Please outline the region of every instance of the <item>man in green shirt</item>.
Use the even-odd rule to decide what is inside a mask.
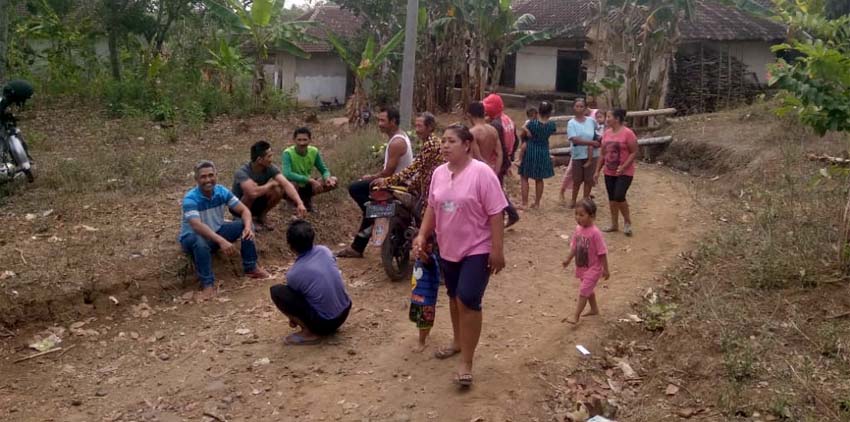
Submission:
[[[337,187],[337,178],[331,176],[329,169],[325,166],[318,149],[310,145],[312,134],[308,127],[302,127],[295,130],[293,134],[295,145],[285,149],[282,155],[282,161],[283,173],[287,180],[296,185],[298,193],[308,210],[312,211],[312,196],[330,191]],[[321,179],[312,177],[314,167],[320,173]]]

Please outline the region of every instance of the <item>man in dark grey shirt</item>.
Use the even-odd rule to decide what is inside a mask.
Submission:
[[[237,170],[234,176],[234,183],[231,191],[238,199],[250,209],[256,225],[261,229],[271,230],[265,219],[267,212],[275,207],[283,199],[284,195],[290,198],[297,208],[298,216],[303,217],[307,211],[294,186],[284,177],[279,169],[272,164],[273,154],[270,144],[265,141],[260,141],[251,146],[251,161]]]

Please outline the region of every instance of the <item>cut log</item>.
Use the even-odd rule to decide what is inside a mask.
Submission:
[[[574,115],[563,115],[561,116],[553,116],[549,119],[552,121],[558,122],[561,121],[568,121],[574,118]]]
[[[628,111],[626,117],[641,117],[658,116],[671,115],[676,113],[676,108],[666,108],[664,109],[650,110],[632,111]]]
[[[674,141],[672,136],[663,136],[659,137],[655,137],[643,138],[638,140],[638,145],[641,146],[659,145],[672,143],[670,142]],[[554,148],[550,149],[550,155],[555,156],[566,156],[571,154],[571,147],[562,147],[560,148]]]
[[[643,117],[662,116],[673,115],[678,111],[674,108],[666,108],[664,109],[657,109],[633,111],[628,111],[626,117],[630,118]],[[571,115],[563,115],[559,116],[554,116],[549,119],[557,122],[560,121],[567,121],[571,120],[575,116]]]
[[[808,159],[812,161],[818,161],[827,163],[832,165],[845,166],[850,165],[850,159],[839,157],[830,156],[825,154],[818,155],[810,153],[807,156]]]
[[[663,136],[659,137],[652,137],[640,139],[638,141],[639,146],[657,145],[662,144],[667,144],[671,143],[673,139],[672,136]]]
[[[550,149],[550,155],[555,156],[566,156],[571,155],[571,148],[569,147],[564,147],[562,148],[556,148]]]

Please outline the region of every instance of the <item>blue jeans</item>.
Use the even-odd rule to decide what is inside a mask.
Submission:
[[[180,240],[183,251],[193,256],[196,272],[203,287],[212,287],[215,281],[212,269],[212,254],[219,249],[219,245],[193,232],[184,236]],[[257,268],[257,254],[254,240],[241,240],[241,254],[244,272],[251,272]],[[232,222],[226,222],[216,233],[231,243],[240,238],[244,229],[244,224],[240,219]]]

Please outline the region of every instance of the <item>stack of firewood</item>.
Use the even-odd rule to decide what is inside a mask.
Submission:
[[[683,115],[712,112],[737,106],[743,103],[750,103],[761,90],[752,71],[741,61],[725,51],[720,51],[703,46],[694,52],[681,52],[676,54],[675,63],[670,75],[667,95],[666,106],[677,108],[677,115]]]

